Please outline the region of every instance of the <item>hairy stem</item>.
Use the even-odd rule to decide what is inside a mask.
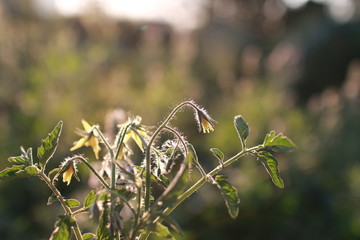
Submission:
[[[110,188],[113,189],[115,188],[116,166],[114,162],[115,160],[114,152],[109,143],[103,134],[98,127],[94,127],[94,128],[97,132],[102,141],[105,145],[108,150],[110,157],[112,161],[111,181],[111,183]]]
[[[151,148],[153,143],[156,138],[164,128],[168,127],[166,126],[178,111],[183,107],[187,105],[189,105],[197,110],[197,106],[192,102],[190,101],[186,101],[181,103],[172,110],[172,111],[167,117],[161,125],[159,126],[151,137],[147,146],[145,156],[146,162],[145,171],[145,179],[146,183],[145,188],[145,211],[149,211],[150,207],[150,195],[151,189],[150,191],[151,171],[151,163],[150,159],[151,155]]]
[[[66,203],[65,199],[63,198],[61,194],[58,190],[52,183],[50,179],[44,173],[40,171],[39,176],[40,174],[41,179],[45,182],[52,191],[55,196],[56,196],[64,210],[73,220],[74,218],[74,226],[72,226],[72,228],[77,240],[83,240],[82,235],[79,227],[78,224],[75,219],[75,215],[74,214],[70,208]]]
[[[91,165],[85,158],[81,156],[77,156],[77,159],[81,160],[95,175],[98,179],[103,185],[105,188],[109,190],[110,188],[108,184],[99,174]]]
[[[177,208],[177,206],[199,189],[203,184],[207,182],[207,176],[213,176],[222,170],[223,168],[228,166],[238,160],[238,159],[251,152],[260,147],[258,146],[248,149],[244,149],[240,152],[227,160],[221,165],[219,165],[207,174],[197,181],[197,182],[181,195],[178,197],[174,205],[171,207],[166,208],[162,213],[162,216],[166,216],[168,215]],[[154,220],[154,223],[160,222],[164,219],[161,217],[159,217]]]

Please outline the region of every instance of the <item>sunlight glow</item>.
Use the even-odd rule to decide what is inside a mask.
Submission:
[[[195,1],[191,0],[122,0],[34,0],[35,6],[42,16],[50,16],[55,13],[64,16],[74,16],[82,14],[88,10],[99,10],[112,17],[120,19],[127,19],[135,21],[155,21],[167,23],[173,25],[176,29],[183,30],[196,28],[201,23],[201,15],[202,5],[208,1],[206,0],[199,0]]]
[[[68,16],[80,14],[85,8],[88,3],[88,1],[86,0],[54,0],[55,7],[58,12],[62,15]]]
[[[198,23],[198,17],[202,1],[182,0],[175,1],[163,0],[120,0],[99,0],[98,2],[105,13],[111,16],[119,18],[124,18],[140,20],[153,20],[170,23],[178,28],[194,28]]]
[[[346,21],[350,19],[354,13],[354,2],[350,0],[313,0],[313,1],[324,4],[328,7],[328,10],[332,17],[336,20],[342,22]],[[303,6],[308,2],[311,0],[283,0],[284,3],[290,8],[298,8]]]
[[[55,14],[63,16],[75,16],[85,13],[89,10],[99,10],[112,17],[120,19],[126,19],[134,21],[154,21],[167,23],[179,30],[184,30],[193,29],[197,27],[202,23],[205,4],[209,3],[209,0],[124,0],[33,0],[36,8],[42,16],[50,17]],[[354,15],[354,4],[352,0],[312,0],[326,5],[331,16],[335,19],[342,22],[349,20]],[[302,7],[311,0],[282,0],[287,7],[294,9]]]

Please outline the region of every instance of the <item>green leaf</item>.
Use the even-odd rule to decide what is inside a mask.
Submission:
[[[37,155],[39,159],[40,164],[42,164],[46,165],[48,160],[52,157],[57,147],[62,128],[64,122],[60,121],[58,123],[52,131],[53,132],[49,133],[47,137],[41,141],[41,145],[37,150]]]
[[[241,115],[239,115],[234,117],[234,125],[241,140],[244,143],[247,138],[249,134],[249,128],[248,124],[245,120]]]
[[[59,216],[60,219],[55,223],[55,228],[50,238],[50,240],[69,240],[71,235],[71,227],[73,224],[74,219],[73,221],[69,216]]]
[[[273,131],[272,131],[266,135],[263,145],[268,149],[274,151],[288,152],[294,150],[296,146],[295,145],[288,137],[284,136],[281,133],[275,136],[275,132]]]
[[[47,206],[48,205],[50,205],[58,200],[56,196],[53,194],[48,198]]]
[[[160,223],[158,223],[156,224],[155,233],[158,235],[159,239],[166,239],[175,240],[175,239],[171,234],[168,228]]]
[[[66,203],[70,208],[78,207],[80,206],[80,202],[78,200],[74,199],[68,199],[67,198]]]
[[[84,206],[85,208],[89,208],[90,206],[94,204],[96,197],[95,191],[93,189],[86,197],[84,201]]]
[[[265,136],[264,143],[263,144],[265,145],[273,140],[271,139],[274,139],[276,134],[275,135],[275,131],[272,131]]]
[[[224,155],[218,148],[212,148],[210,149],[214,156],[218,159],[220,163],[223,163]]]
[[[96,236],[97,234],[97,240],[112,240],[110,232],[108,227],[107,227],[109,224],[109,211],[108,207],[106,207],[103,212],[98,226]]]
[[[22,154],[20,156],[10,157],[8,159],[9,162],[16,165],[33,165],[32,150],[32,148],[29,148],[26,152],[23,147],[20,147]]]
[[[172,169],[170,168],[173,164],[172,163],[172,159],[165,154],[165,152],[158,150],[155,149],[154,154],[153,164],[152,168],[152,172],[155,176],[159,178],[160,176],[165,174],[169,172]]]
[[[216,184],[221,191],[223,197],[227,206],[229,214],[232,218],[236,218],[238,216],[239,210],[239,206],[240,200],[238,196],[236,188],[231,185],[228,181],[226,176],[221,175],[217,175],[215,178]]]
[[[38,173],[38,169],[34,166],[15,165],[14,166],[7,168],[0,172],[0,180],[9,180],[18,178],[22,177],[37,176],[39,172]]]
[[[96,235],[92,233],[87,233],[83,234],[82,238],[83,236],[83,240],[92,240],[96,238]]]
[[[22,156],[18,156],[14,157],[9,157],[8,160],[10,163],[17,165],[25,165],[23,164],[29,165],[29,163],[26,158],[25,158]]]
[[[257,154],[259,154],[259,158],[266,170],[270,176],[274,184],[280,188],[284,188],[284,184],[283,181],[280,176],[278,168],[277,169],[278,164],[275,158],[269,153],[264,151],[261,151]]]

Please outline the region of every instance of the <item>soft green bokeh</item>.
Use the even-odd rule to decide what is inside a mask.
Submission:
[[[180,223],[186,234],[177,239],[356,239],[360,237],[360,172],[359,157],[360,111],[359,107],[360,89],[358,81],[359,63],[354,60],[347,68],[341,87],[331,87],[304,103],[296,103],[295,82],[301,63],[297,52],[306,52],[305,45],[323,36],[323,31],[317,31],[313,38],[304,38],[315,21],[311,14],[299,17],[297,22],[272,18],[262,25],[247,15],[236,24],[221,17],[209,18],[199,30],[187,33],[176,33],[166,24],[116,21],[99,14],[67,19],[57,18],[41,19],[31,12],[14,11],[1,5],[0,26],[2,30],[0,37],[0,169],[10,165],[5,160],[10,156],[20,156],[19,146],[36,149],[60,119],[64,122],[63,131],[55,157],[49,166],[56,167],[70,154],[69,149],[78,138],[74,132],[76,128],[81,128],[81,118],[105,128],[105,118],[111,110],[120,108],[132,115],[141,115],[145,125],[158,125],[178,102],[191,99],[204,107],[217,122],[214,133],[204,134],[198,132],[193,111],[181,111],[173,121],[173,125],[181,129],[195,147],[206,172],[219,162],[208,149],[218,147],[228,159],[242,148],[233,123],[234,116],[241,114],[249,124],[250,132],[246,142],[248,146],[261,143],[270,130],[283,133],[294,141],[297,146],[296,152],[277,156],[285,189],[279,189],[274,186],[261,164],[250,157],[244,158],[232,168],[224,170],[231,184],[237,187],[241,201],[238,219],[229,218],[226,207],[216,186],[207,185],[184,203],[172,216]],[[61,210],[58,204],[46,205],[50,192],[38,179],[26,178],[0,183],[0,239],[47,239]],[[79,166],[81,183],[74,181],[68,186],[59,181],[59,188],[67,198],[85,199],[89,174],[84,166]],[[319,21],[319,29],[325,31],[330,23]],[[81,221],[86,231],[92,228],[92,222]],[[89,158],[95,161],[91,150],[83,149]],[[193,169],[193,179],[199,176]],[[255,4],[262,6],[263,2],[259,1]],[[326,54],[322,60],[329,60]]]

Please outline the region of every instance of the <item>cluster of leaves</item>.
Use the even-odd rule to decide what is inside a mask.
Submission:
[[[84,131],[80,132],[81,138],[71,150],[75,150],[83,146],[91,147],[98,159],[101,144],[105,146],[106,152],[102,158],[102,169],[97,172],[83,155],[75,155],[66,159],[58,168],[46,171],[47,162],[52,159],[57,147],[63,123],[59,122],[54,129],[41,143],[37,151],[37,157],[34,162],[32,149],[25,150],[21,146],[21,155],[7,159],[13,165],[0,172],[0,180],[8,180],[21,177],[37,176],[47,184],[53,193],[48,200],[48,205],[58,201],[62,205],[64,212],[55,224],[55,228],[50,239],[70,239],[72,231],[78,240],[83,239],[96,239],[100,240],[115,239],[147,239],[150,234],[157,234],[160,239],[174,239],[169,229],[180,231],[178,226],[168,215],[192,194],[207,182],[214,184],[221,192],[231,217],[236,218],[239,212],[238,206],[240,202],[236,188],[229,182],[226,176],[217,174],[223,169],[247,154],[252,154],[262,163],[276,186],[283,188],[284,184],[279,174],[278,165],[273,152],[287,152],[296,148],[291,140],[281,134],[276,135],[273,131],[267,134],[262,144],[249,148],[245,144],[250,132],[247,122],[240,116],[234,117],[234,125],[240,139],[242,147],[237,155],[225,160],[225,155],[217,148],[210,149],[213,154],[219,162],[213,170],[205,174],[193,146],[184,139],[183,134],[169,124],[174,115],[184,106],[189,106],[194,110],[199,129],[202,133],[208,133],[214,130],[214,122],[206,112],[192,101],[187,101],[178,105],[152,134],[147,127],[141,125],[141,117],[130,118],[126,123],[118,123],[118,132],[115,137],[114,143],[110,143],[103,133],[98,125],[91,125],[83,120]],[[99,187],[89,192],[82,204],[77,199],[65,199],[54,184],[62,176],[64,182],[70,183],[72,176],[77,178],[77,167],[78,163],[84,163],[95,175],[99,181]],[[98,228],[92,233],[82,233],[76,219],[77,214],[90,213],[90,217],[98,222]],[[169,132],[174,136],[155,147],[154,142],[162,132]],[[201,174],[201,178],[195,183],[189,181],[190,168],[196,167]],[[132,139],[143,152],[141,159],[132,154],[131,147],[128,143]],[[155,194],[154,187],[162,189],[161,194]]]
[[[56,150],[61,132],[63,123],[61,120],[56,126],[52,132],[48,134],[48,135],[45,139],[41,141],[41,145],[37,150],[37,158],[35,162],[34,161],[32,147],[26,150],[22,147],[20,147],[21,152],[20,156],[9,157],[8,161],[13,164],[11,167],[7,168],[0,173],[0,180],[9,180],[21,177],[38,176],[40,172],[44,172],[46,167],[47,162],[51,159]]]

